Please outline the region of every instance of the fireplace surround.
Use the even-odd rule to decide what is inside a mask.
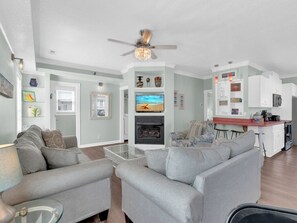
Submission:
[[[164,116],[135,116],[135,144],[164,144]]]

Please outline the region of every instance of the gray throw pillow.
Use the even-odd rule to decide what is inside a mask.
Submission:
[[[66,145],[63,138],[62,134],[60,130],[51,130],[53,131],[48,130],[46,131],[42,131],[42,136],[45,142],[46,146],[46,147],[53,148],[59,148],[66,149]]]
[[[146,150],[145,153],[146,158],[148,167],[153,170],[163,175],[166,175],[166,160],[168,153],[168,149],[157,149],[155,150]]]
[[[189,184],[193,184],[194,181],[197,175],[229,159],[230,155],[230,148],[225,148],[219,147],[221,148],[203,149],[192,149],[188,148],[186,149],[174,148],[170,148],[167,158],[166,169],[166,176],[170,179],[178,181],[184,183]]]
[[[78,159],[78,155],[77,153],[70,150],[61,149],[55,148],[42,147],[41,150],[41,151],[47,162],[48,166],[49,169],[53,169],[68,166],[75,165],[79,163]]]
[[[41,132],[42,131],[41,128],[35,125],[32,125],[25,131],[21,133],[19,133],[15,142],[16,144],[19,140],[24,139],[28,140],[32,142],[36,145],[38,149],[42,149],[40,148],[46,145],[45,144],[42,137]]]
[[[226,147],[230,148],[231,152],[231,158],[248,151],[254,148],[255,140],[255,135],[253,131],[251,130],[247,132],[234,139],[227,142],[223,142],[218,146]]]
[[[47,169],[46,166],[46,162],[41,152],[34,143],[26,138],[19,138],[17,141],[16,145],[17,151],[22,169],[22,171],[24,175],[40,171],[43,171]]]

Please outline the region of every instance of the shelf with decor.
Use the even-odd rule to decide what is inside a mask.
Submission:
[[[22,79],[22,104],[23,130],[25,130],[34,124],[39,126],[44,129],[50,128],[50,104],[49,94],[50,90],[50,80],[49,75],[42,73],[35,74],[23,74]]]
[[[148,89],[163,88],[164,91],[165,84],[164,80],[164,76],[162,73],[158,72],[153,72],[147,71],[149,72],[136,72],[135,75],[135,88],[137,89],[141,88],[142,89]]]

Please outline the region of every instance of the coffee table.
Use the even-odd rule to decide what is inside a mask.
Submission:
[[[104,147],[105,157],[112,161],[115,168],[118,164],[119,164],[123,162],[129,162],[144,166],[146,165],[146,158],[143,150],[137,148],[133,146],[131,146],[127,144],[118,144],[120,145],[116,145]]]
[[[62,204],[57,201],[49,199],[37,199],[39,200],[34,200],[22,203],[13,207],[16,209],[15,219],[14,223],[57,223],[60,219],[62,216],[63,212],[63,208]]]

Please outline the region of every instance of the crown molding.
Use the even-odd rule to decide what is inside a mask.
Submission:
[[[177,74],[184,76],[186,76],[199,79],[204,79],[202,80],[207,79],[211,79],[211,76],[208,76],[196,74],[190,72],[186,72],[181,70],[175,70],[174,73]]]
[[[280,79],[291,78],[297,77],[297,74],[291,74],[287,75],[280,75]]]
[[[212,68],[211,70],[214,74],[214,72],[218,72],[226,70],[234,69],[240,67],[246,66],[250,66],[258,70],[263,71],[267,71],[267,69],[248,60],[244,61],[236,63],[228,64],[221,66]]]
[[[1,23],[0,24],[0,29],[8,46],[9,46],[11,53],[15,53],[14,52],[9,41],[5,31]]]
[[[175,66],[175,64],[171,64],[163,62],[133,62],[135,63],[131,63],[125,67],[125,68],[121,70],[121,74],[123,74],[127,73],[129,69],[136,67],[168,67],[174,69],[175,69],[176,64]]]
[[[45,58],[41,57],[37,57],[36,59],[36,63],[47,64],[55,66],[69,67],[70,68],[79,69],[84,70],[90,72],[96,72],[109,74],[122,76],[120,75],[122,75],[119,71],[105,68],[94,67],[90,66],[83,65],[59,61]]]

